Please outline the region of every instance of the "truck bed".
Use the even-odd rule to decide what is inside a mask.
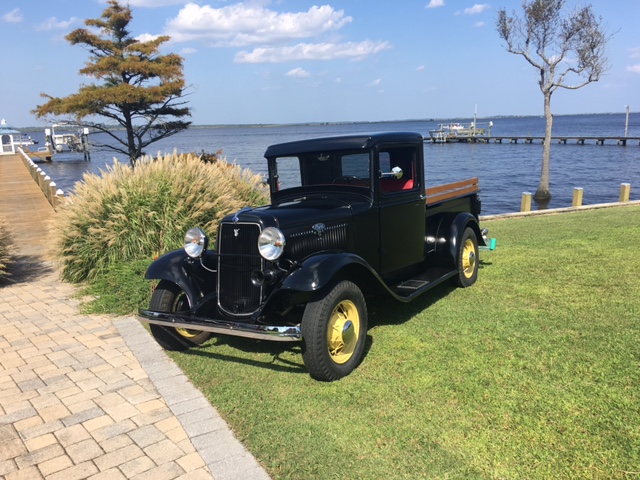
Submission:
[[[465,195],[479,192],[478,178],[474,176],[474,178],[437,186],[425,189],[427,197],[426,202],[429,206],[430,205],[455,198]]]

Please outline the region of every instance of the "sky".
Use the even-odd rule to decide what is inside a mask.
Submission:
[[[479,118],[503,115],[543,115],[543,98],[537,83],[536,71],[520,56],[508,53],[495,28],[498,10],[521,13],[521,0],[482,3],[460,0],[324,0],[320,2],[301,0],[263,0],[239,2],[232,0],[128,0],[134,16],[128,28],[133,36],[142,40],[163,34],[171,37],[160,53],[179,53],[184,59],[184,76],[190,92],[187,98],[194,125],[269,124],[387,121],[425,119],[472,118],[476,111]],[[106,6],[106,0],[0,0],[0,42],[3,52],[0,80],[0,116],[15,127],[42,126],[47,122],[37,119],[30,111],[44,102],[41,92],[59,98],[76,92],[80,85],[94,81],[78,74],[90,55],[82,46],[71,46],[63,37],[77,28],[84,28],[85,19],[99,18]],[[576,90],[558,90],[552,97],[553,114],[624,112],[628,105],[632,112],[640,111],[640,0],[590,0],[595,13],[602,17],[608,33],[613,34],[606,49],[610,68],[600,81]],[[585,4],[580,0],[568,0],[569,8]]]

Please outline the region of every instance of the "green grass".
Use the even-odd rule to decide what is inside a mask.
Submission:
[[[440,288],[409,305],[378,299],[369,301],[370,324],[368,351],[361,366],[349,376],[333,384],[313,381],[305,371],[298,346],[220,337],[195,350],[171,355],[226,419],[241,440],[276,479],[340,478],[385,479],[428,478],[638,478],[640,474],[640,291],[639,279],[640,208],[628,207],[541,217],[533,217],[485,222],[498,239],[498,251],[483,253],[478,283],[469,289]]]

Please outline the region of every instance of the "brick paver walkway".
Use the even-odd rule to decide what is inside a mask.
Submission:
[[[0,477],[7,480],[28,479],[72,480],[89,478],[96,480],[125,479],[266,479],[270,478],[256,461],[235,438],[223,420],[135,319],[80,314],[73,287],[61,282],[49,264],[20,264],[19,278],[0,286]]]

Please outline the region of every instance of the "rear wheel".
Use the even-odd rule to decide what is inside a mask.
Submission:
[[[150,330],[156,341],[166,350],[178,351],[185,350],[194,346],[200,345],[210,338],[210,333],[197,330],[167,327],[150,323]],[[150,310],[162,312],[177,312],[186,311],[190,309],[188,298],[177,284],[162,280],[154,291],[150,304]]]
[[[353,282],[343,281],[329,287],[323,296],[306,305],[301,326],[303,341],[303,360],[311,376],[316,379],[324,381],[332,381],[337,380],[351,373],[361,361],[366,339],[367,325],[367,313],[365,300],[360,290]]]
[[[478,271],[479,258],[478,253],[479,252],[476,234],[472,228],[468,227],[464,230],[459,246],[457,256],[457,271],[458,269],[457,282],[458,286],[465,288],[471,286],[476,282]]]

